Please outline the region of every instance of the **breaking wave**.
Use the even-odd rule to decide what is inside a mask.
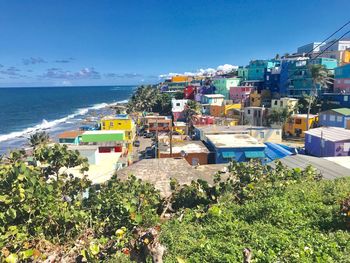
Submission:
[[[6,134],[0,135],[0,142],[6,141],[17,138],[22,137],[26,137],[36,132],[50,129],[58,124],[67,122],[67,120],[75,118],[77,116],[83,115],[87,114],[90,110],[95,110],[102,109],[112,104],[102,103],[100,103],[90,107],[79,109],[72,114],[69,115],[65,117],[51,121],[46,121],[48,120],[43,119],[41,123],[36,125],[32,127],[27,128],[21,131],[17,131]]]

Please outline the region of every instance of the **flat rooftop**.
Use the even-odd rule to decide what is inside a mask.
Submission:
[[[220,134],[218,135],[206,135],[207,139],[209,140],[213,143],[215,147],[220,148],[236,148],[255,147],[266,147],[266,145],[262,143],[259,143],[258,140],[247,134]]]
[[[205,145],[200,141],[189,141],[183,140],[185,141],[179,141],[173,142],[172,149],[172,153],[181,153],[179,152],[184,151],[187,153],[209,153],[209,151]],[[170,155],[170,144],[168,143],[161,143],[163,144],[159,144],[159,147],[160,153],[169,153]]]
[[[62,139],[65,138],[72,139],[77,137],[84,133],[84,131],[79,130],[75,130],[73,131],[66,131],[62,133],[61,132],[58,136],[58,138]]]
[[[137,178],[152,184],[159,190],[162,196],[167,196],[171,195],[170,182],[172,178],[176,179],[180,185],[189,185],[192,181],[196,181],[199,179],[201,179],[211,183],[213,182],[213,175],[224,167],[220,165],[205,170],[209,172],[204,173],[188,164],[186,160],[182,158],[161,158],[159,159],[152,159],[142,160],[116,172],[118,178],[122,180],[126,180],[129,175],[133,175]],[[210,165],[205,165],[206,168]]]
[[[321,137],[326,140],[334,142],[341,141],[350,140],[350,130],[342,128],[336,127],[322,127],[318,128],[314,128],[304,132],[307,134],[321,138]]]
[[[250,130],[282,130],[279,128],[263,127],[259,126],[239,125],[235,126],[219,125],[195,125],[194,127],[199,130],[206,134],[208,134],[213,133],[211,134],[218,133],[222,134],[229,133],[249,133]]]
[[[307,118],[307,114],[294,114],[290,117],[293,118],[305,118],[306,119]],[[310,113],[309,118],[314,118],[318,116],[319,115],[315,115],[311,114]]]
[[[108,134],[124,134],[124,130],[97,130],[93,131],[86,131],[82,134],[85,135],[91,135]]]
[[[211,98],[224,98],[225,96],[221,94],[205,94],[202,96],[206,97]]]

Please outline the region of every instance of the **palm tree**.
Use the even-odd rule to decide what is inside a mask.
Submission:
[[[29,141],[29,145],[33,148],[34,152],[36,148],[41,145],[45,144],[49,142],[49,136],[47,132],[43,131],[42,132],[38,132],[31,135],[30,136],[28,140]]]
[[[189,99],[185,107],[184,114],[186,121],[188,129],[188,134],[190,134],[192,133],[193,123],[194,116],[200,113],[200,104],[197,102]]]
[[[328,88],[328,84],[331,84],[331,79],[329,76],[328,70],[322,65],[316,64],[318,65],[311,65],[309,68],[312,80],[312,88],[308,99],[307,118],[306,130],[309,130],[309,118],[310,114],[311,106],[315,99],[317,95],[317,86],[321,89],[326,89]]]

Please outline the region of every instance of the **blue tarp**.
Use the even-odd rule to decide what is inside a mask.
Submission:
[[[277,159],[283,158],[287,156],[296,154],[286,149],[280,145],[275,143],[270,143],[268,142],[264,144],[268,147],[266,147],[264,153],[265,151],[266,160],[265,158],[265,163],[271,162]]]

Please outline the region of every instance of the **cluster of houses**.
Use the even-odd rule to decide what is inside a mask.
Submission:
[[[145,113],[121,114],[103,117],[99,122],[98,129],[83,131],[68,131],[59,135],[59,143],[68,144],[69,148],[77,150],[90,161],[90,173],[95,173],[93,181],[98,183],[106,180],[116,171],[131,171],[145,175],[144,170],[159,171],[160,162],[134,159],[135,150],[140,146],[139,136],[153,137],[154,159],[161,159],[162,166],[169,164],[169,168],[173,173],[179,169],[183,173],[183,160],[191,167],[207,167],[203,170],[212,170],[213,165],[225,164],[231,161],[243,162],[255,159],[264,163],[272,163],[277,159],[295,158],[297,154],[304,157],[291,160],[290,164],[312,162],[317,166],[317,160],[304,158],[350,156],[350,41],[341,40],[324,44],[312,43],[298,48],[297,53],[268,60],[255,60],[243,67],[238,67],[230,73],[211,75],[205,74],[192,76],[184,75],[173,76],[158,85],[159,90],[172,96],[172,116],[161,116],[156,113]],[[299,114],[297,106],[301,97],[311,94],[314,87],[309,65],[322,64],[334,78],[334,82],[325,91],[316,85],[317,95],[321,98],[326,109],[316,114]],[[266,123],[271,112],[280,112],[287,109],[288,119],[282,123]],[[190,100],[196,101],[200,106],[200,112],[188,119],[186,112]],[[180,167],[175,160],[182,160]],[[134,160],[143,163],[133,165]],[[330,44],[331,48],[323,49]],[[158,181],[151,176],[150,180]]]

